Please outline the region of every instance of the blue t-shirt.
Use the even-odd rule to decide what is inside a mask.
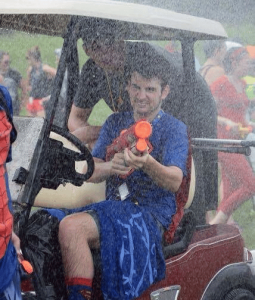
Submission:
[[[141,170],[136,170],[131,174],[127,178],[123,179],[116,175],[107,179],[106,184],[106,199],[115,200],[119,198],[119,192],[118,187],[125,182],[128,188],[129,192],[128,198],[136,199],[139,203],[139,205],[145,208],[166,228],[170,225],[172,216],[176,212],[175,193],[160,187],[145,173]],[[158,115],[152,122],[152,134],[149,139],[153,147],[151,154],[157,161],[166,166],[176,166],[180,168],[185,176],[186,174],[186,164],[188,152],[188,145],[187,128],[182,122],[167,114],[161,111]],[[132,111],[112,114],[106,121],[102,128],[98,139],[92,153],[93,157],[99,158],[105,160],[107,146],[111,144],[116,137],[118,137],[121,131],[128,128],[135,123]]]

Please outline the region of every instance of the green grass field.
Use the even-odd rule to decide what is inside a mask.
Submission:
[[[11,67],[18,70],[22,75],[22,76],[26,77],[26,72],[28,65],[26,58],[26,54],[29,49],[34,46],[39,46],[43,62],[53,67],[56,67],[56,59],[55,55],[54,50],[62,47],[63,41],[62,37],[53,37],[42,35],[35,35],[19,32],[7,32],[5,31],[0,34],[0,50],[4,51],[9,52],[11,60]],[[82,49],[82,44],[80,40],[78,44],[78,49],[80,60],[81,65],[86,61],[87,57]]]
[[[63,42],[62,38],[51,37],[21,33],[16,33],[14,32],[7,34],[0,33],[0,41],[1,45],[0,50],[8,51],[10,54],[12,67],[20,71],[23,76],[26,77],[26,70],[28,66],[26,59],[26,53],[29,48],[36,45],[40,47],[43,62],[48,64],[53,67],[56,67],[54,49],[61,47]],[[251,201],[247,201],[239,208],[238,208],[234,214],[234,218],[240,225],[246,246],[251,249],[255,247],[255,212]],[[107,117],[112,112],[103,101],[100,101],[95,107],[90,118],[90,123],[93,124],[98,125],[102,124]],[[242,31],[239,27],[239,32],[243,32],[244,40],[248,43],[255,44],[254,30],[246,25]],[[80,60],[80,66],[85,62],[87,58],[83,51],[80,42],[78,48]],[[196,50],[200,59],[200,63],[203,63],[203,57],[201,53],[201,43],[196,44]],[[226,28],[230,32],[230,36],[234,36],[233,28]],[[26,114],[24,109],[21,114]],[[165,45],[164,41],[161,45]]]
[[[247,201],[234,212],[234,219],[239,225],[241,229],[242,235],[244,239],[246,247],[249,249],[255,249],[255,211],[253,205],[252,200],[248,200],[250,201]]]

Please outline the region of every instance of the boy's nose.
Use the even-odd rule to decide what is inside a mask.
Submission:
[[[141,89],[138,93],[138,98],[141,99],[145,99],[146,97],[146,93],[144,89]]]

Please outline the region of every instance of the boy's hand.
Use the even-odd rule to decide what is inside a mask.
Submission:
[[[111,162],[112,164],[112,170],[114,174],[122,175],[126,175],[130,172],[131,168],[128,163],[125,159],[124,154],[123,152],[119,153],[116,153],[113,158]]]
[[[148,159],[149,155],[148,150],[144,151],[142,154],[134,148],[133,147],[130,151],[127,147],[124,151],[124,160],[125,160],[127,165],[131,167],[133,169],[142,169],[146,163]]]

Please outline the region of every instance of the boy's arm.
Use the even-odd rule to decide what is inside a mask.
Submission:
[[[174,193],[177,192],[182,182],[183,177],[183,173],[181,169],[175,166],[165,166],[156,161],[150,154],[145,165],[144,163],[143,169],[144,172],[148,174],[156,184],[165,189],[169,190]]]
[[[144,152],[143,156],[137,156],[133,152],[126,148],[124,152],[124,157],[126,164],[135,169],[141,169],[152,178],[153,181],[161,187],[165,189],[169,190],[173,192],[177,192],[181,184],[183,178],[183,174],[182,170],[178,167],[174,166],[165,166],[160,163],[151,156],[148,152]]]
[[[125,165],[124,154],[125,153],[116,153],[111,161],[106,162],[102,159],[94,158],[95,166],[94,172],[92,176],[88,181],[88,182],[97,183],[105,181],[107,178],[113,175],[127,175],[131,169],[131,168]]]

